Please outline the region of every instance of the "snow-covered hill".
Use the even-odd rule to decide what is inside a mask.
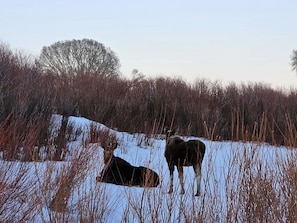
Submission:
[[[49,161],[32,163],[25,163],[0,161],[0,182],[6,185],[12,184],[17,176],[24,179],[20,185],[9,185],[16,190],[22,190],[21,196],[7,198],[6,206],[0,209],[0,222],[12,216],[19,221],[27,210],[27,219],[21,219],[25,222],[153,222],[222,222],[230,221],[243,222],[248,220],[255,207],[249,203],[251,199],[258,199],[261,204],[269,206],[270,196],[279,196],[285,202],[285,194],[276,192],[283,186],[285,176],[283,171],[291,160],[297,158],[295,150],[275,147],[260,143],[224,142],[215,142],[200,138],[206,145],[206,152],[202,168],[201,197],[194,197],[194,170],[190,167],[184,167],[185,188],[187,193],[180,195],[180,187],[176,170],[174,174],[174,194],[168,194],[169,184],[169,172],[164,156],[165,141],[162,137],[154,138],[147,138],[142,134],[130,134],[113,130],[120,144],[114,154],[124,159],[136,166],[140,165],[149,167],[159,174],[162,183],[156,188],[128,187],[96,182],[95,178],[98,176],[103,167],[103,151],[99,144],[90,144],[86,143],[90,133],[90,126],[95,124],[101,129],[108,129],[108,127],[84,118],[70,117],[69,121],[75,129],[80,129],[80,134],[73,139],[68,145],[70,154],[65,162],[53,162]],[[67,202],[67,211],[63,213],[52,211],[49,206],[58,189],[61,181],[72,168],[76,168],[74,182],[69,188],[70,196]],[[61,118],[56,114],[52,135],[57,131]],[[268,218],[272,216],[273,210],[263,207],[262,214]],[[269,185],[270,189],[260,188],[261,184]],[[288,219],[284,212],[283,220]],[[265,198],[264,193],[268,193]]]

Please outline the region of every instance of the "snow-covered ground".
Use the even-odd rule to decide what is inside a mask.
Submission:
[[[290,157],[297,157],[295,150],[282,147],[277,148],[266,144],[234,142],[215,142],[200,138],[206,145],[206,152],[202,167],[201,197],[195,197],[194,170],[190,167],[184,167],[185,195],[179,195],[180,187],[176,170],[174,174],[174,193],[168,195],[169,185],[169,172],[164,156],[165,141],[163,137],[149,138],[142,134],[130,134],[113,130],[120,144],[114,154],[137,166],[147,166],[159,174],[161,181],[159,186],[154,188],[128,187],[96,182],[95,178],[98,176],[103,167],[103,150],[99,144],[87,144],[91,124],[96,125],[102,129],[108,129],[107,127],[84,118],[70,117],[69,121],[75,129],[81,129],[81,134],[69,143],[69,154],[66,162],[55,162],[47,161],[43,162],[27,163],[0,161],[1,180],[7,184],[15,179],[21,171],[20,169],[25,168],[23,185],[18,189],[26,188],[25,184],[30,184],[30,190],[24,193],[24,199],[19,197],[10,199],[6,201],[7,208],[2,208],[4,213],[0,213],[0,222],[9,215],[14,215],[15,209],[9,206],[19,207],[17,214],[21,215],[21,209],[27,210],[31,204],[30,198],[36,203],[31,212],[29,219],[24,219],[24,222],[55,222],[62,219],[66,222],[197,222],[226,222],[230,217],[230,209],[235,209],[244,216],[240,206],[243,181],[243,176],[258,176],[257,174],[262,172],[268,178],[273,176],[274,188],[279,187],[282,174],[282,170],[280,162],[285,163]],[[67,212],[63,213],[54,212],[49,209],[50,203],[58,189],[58,181],[69,168],[74,159],[82,160],[77,171],[78,179],[72,188],[67,207]],[[53,135],[57,133],[61,117],[57,115],[52,117],[56,120],[52,131]],[[244,222],[245,218],[231,216],[235,219]],[[185,140],[191,139],[184,137]]]

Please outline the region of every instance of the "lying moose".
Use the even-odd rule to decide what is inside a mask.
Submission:
[[[166,127],[164,130],[166,134],[166,145],[164,154],[167,162],[170,173],[170,186],[169,193],[173,193],[173,178],[174,166],[177,166],[178,174],[181,186],[181,194],[185,194],[183,179],[183,166],[193,166],[194,171],[197,184],[197,191],[195,197],[200,195],[201,170],[202,163],[205,152],[205,144],[198,140],[193,140],[185,141],[180,137],[175,135],[177,131],[177,128],[169,131]]]
[[[101,142],[101,145],[104,150],[104,162],[105,166],[100,174],[100,176],[96,177],[96,181],[99,182],[112,183],[112,184],[129,186],[152,187],[157,187],[159,184],[159,177],[157,173],[150,169],[142,166],[137,167],[133,166],[125,160],[118,157],[114,156],[114,151],[117,147],[118,143],[114,140],[108,143],[106,142]]]

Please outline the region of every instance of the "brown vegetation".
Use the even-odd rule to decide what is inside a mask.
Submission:
[[[0,150],[4,152],[4,159],[40,160],[38,152],[41,146],[48,146],[48,127],[50,123],[50,118],[53,113],[63,114],[63,118],[60,132],[54,143],[57,149],[52,159],[63,160],[63,150],[66,145],[66,130],[69,115],[86,117],[122,131],[127,131],[131,133],[140,132],[151,134],[153,128],[155,133],[161,133],[164,125],[169,125],[173,117],[175,125],[179,126],[181,134],[208,137],[211,130],[211,140],[260,141],[266,142],[276,145],[285,145],[294,147],[296,143],[297,111],[297,94],[295,90],[287,91],[276,90],[264,84],[258,83],[251,83],[238,85],[233,83],[224,86],[216,82],[212,82],[202,79],[197,80],[191,85],[178,78],[167,78],[163,77],[151,78],[146,78],[142,75],[134,75],[131,80],[118,75],[107,76],[103,75],[83,74],[70,75],[66,74],[44,73],[26,57],[21,54],[12,52],[6,45],[2,44],[0,48],[0,104]]]
[[[297,188],[296,150],[286,150],[286,156],[282,152],[282,148],[273,148],[273,154],[258,155],[261,150],[261,142],[268,142],[274,145],[283,145],[297,148],[297,90],[281,91],[259,83],[238,84],[231,83],[225,86],[199,78],[191,85],[178,78],[148,78],[137,76],[130,80],[117,75],[106,76],[83,74],[72,75],[41,72],[30,59],[22,54],[13,52],[4,44],[0,44],[0,154],[4,160],[40,161],[40,147],[48,147],[49,159],[64,160],[67,143],[67,134],[72,131],[67,119],[71,115],[82,116],[127,132],[161,133],[165,124],[169,125],[174,118],[174,124],[180,126],[180,135],[192,135],[205,137],[213,140],[254,141],[254,144],[237,144],[231,149],[232,159],[227,159],[223,166],[215,167],[211,164],[221,150],[220,142],[209,142],[208,153],[203,162],[204,174],[201,182],[202,190],[199,200],[187,193],[192,188],[186,188],[185,196],[180,197],[176,192],[169,195],[163,191],[168,189],[161,180],[160,187],[153,189],[134,190],[132,194],[129,189],[119,197],[113,197],[103,184],[89,184],[91,188],[83,186],[90,171],[100,166],[100,159],[94,155],[95,148],[87,148],[78,154],[69,162],[0,162],[0,222],[30,222],[34,219],[39,222],[114,222],[113,216],[119,209],[123,210],[122,222],[200,222],[204,221],[217,222],[296,222]],[[60,128],[53,140],[48,131],[51,118],[54,113],[63,115]],[[90,127],[90,137],[87,142],[97,143],[100,137],[100,130],[95,125]],[[122,207],[121,198],[127,202]],[[75,213],[67,208],[77,208]],[[272,165],[264,165],[268,159]],[[93,174],[90,181],[95,182]],[[69,202],[75,196],[77,200]],[[219,175],[224,170],[227,174]],[[164,163],[159,163],[161,169]]]

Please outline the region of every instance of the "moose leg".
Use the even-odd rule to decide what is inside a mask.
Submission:
[[[184,194],[185,192],[184,188],[183,175],[183,167],[182,166],[178,166],[178,175],[181,187],[181,194]]]
[[[169,194],[173,192],[173,178],[174,166],[169,166],[170,176],[170,186],[168,194],[169,192]]]
[[[201,165],[197,164],[198,165],[193,166],[195,174],[195,177],[197,185],[197,191],[195,195],[195,196],[199,196],[200,194],[201,177]]]

